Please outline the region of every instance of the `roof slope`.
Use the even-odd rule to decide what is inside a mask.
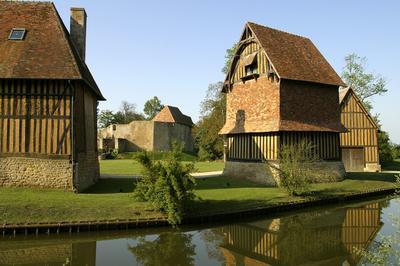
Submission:
[[[49,79],[73,79],[85,81],[96,94],[100,100],[105,100],[84,61],[80,58],[69,37],[69,34],[56,9],[53,3],[46,2],[0,1],[0,78]],[[25,28],[27,32],[23,41],[14,41],[8,40],[9,35],[12,28]]]
[[[184,125],[193,126],[193,123],[191,117],[184,115],[177,107],[165,105],[163,109],[153,118],[153,121],[159,122],[176,123],[182,124]]]
[[[332,67],[314,45],[310,39],[260,25],[248,21],[247,26],[252,30],[260,44],[271,61],[280,78],[294,80],[306,81],[325,84],[344,86],[343,82]]]

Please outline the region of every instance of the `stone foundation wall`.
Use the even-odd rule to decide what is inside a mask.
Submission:
[[[268,161],[268,163],[254,162],[226,161],[225,166],[223,173],[224,176],[228,176],[234,178],[240,178],[249,180],[258,183],[272,186],[276,186],[279,182],[279,161]],[[309,166],[314,170],[321,173],[321,178],[318,182],[334,182],[343,180],[345,173],[344,164],[340,161],[321,161],[323,162],[314,163]]]
[[[366,165],[364,169],[364,172],[381,172],[381,165],[377,163],[366,163]]]
[[[72,174],[73,176],[72,166],[68,159],[49,159],[35,158],[13,157],[0,158],[0,186],[19,187],[28,187],[51,188],[63,189],[70,191],[73,189],[72,182]]]
[[[82,153],[78,154],[76,162],[78,162],[75,169],[74,188],[77,192],[81,192],[87,188],[91,186],[97,182],[100,176],[98,156],[97,152],[92,152]]]

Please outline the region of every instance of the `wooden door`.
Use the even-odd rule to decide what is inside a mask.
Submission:
[[[362,148],[342,148],[342,160],[344,164],[347,173],[348,172],[363,172],[365,163],[364,158],[364,149]]]

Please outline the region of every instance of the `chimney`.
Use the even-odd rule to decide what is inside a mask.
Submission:
[[[71,9],[70,24],[70,36],[71,40],[82,60],[85,61],[86,38],[86,25],[87,15],[84,8],[78,8],[72,7]]]

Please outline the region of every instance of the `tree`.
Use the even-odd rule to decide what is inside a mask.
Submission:
[[[144,120],[144,116],[136,111],[136,105],[132,103],[130,103],[126,101],[122,101],[121,103],[120,110],[115,114],[115,118],[118,124],[127,124],[133,121],[138,120]]]
[[[155,96],[152,98],[145,102],[144,109],[144,114],[146,115],[146,119],[149,120],[153,119],[163,108],[165,106],[161,104],[161,102],[157,96]]]
[[[377,95],[381,95],[387,92],[386,85],[387,83],[385,78],[378,74],[370,73],[366,72],[367,61],[367,57],[361,57],[354,53],[353,53],[346,56],[345,59],[346,64],[343,70],[342,75],[343,80],[350,86],[353,88],[368,110],[372,109],[371,103],[369,100],[371,96]]]
[[[226,107],[226,95],[221,93],[222,86],[222,82],[217,82],[219,83],[210,84],[208,88],[206,97],[201,104],[201,112],[202,114],[199,121],[194,129],[195,138],[199,151],[199,157],[204,160],[213,160],[221,158],[223,154],[223,138],[218,133],[225,123]]]
[[[101,128],[105,128],[109,126],[110,125],[115,123],[115,114],[110,110],[101,110],[98,116],[98,126],[101,130]]]
[[[223,138],[218,133],[225,123],[226,113],[226,95],[222,93],[221,94],[223,82],[218,82],[209,85],[205,99],[201,103],[201,114],[200,120],[194,128],[194,134],[196,142],[196,145],[199,151],[199,158],[205,160],[211,160],[220,159],[223,155]],[[236,42],[232,47],[226,50],[225,61],[222,71],[225,75],[228,73],[234,54],[237,48]]]
[[[230,49],[229,47],[226,51],[225,58],[225,63],[223,68],[222,69],[222,74],[223,72],[226,76],[227,75],[231,64],[235,53],[237,48],[237,43],[234,43]]]

